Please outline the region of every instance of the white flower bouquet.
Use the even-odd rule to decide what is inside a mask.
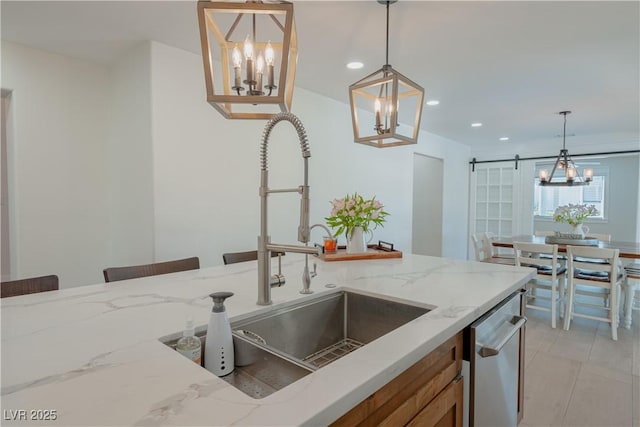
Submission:
[[[567,205],[559,206],[555,211],[553,217],[554,221],[559,222],[565,222],[573,226],[581,225],[586,219],[588,217],[598,215],[599,213],[595,205],[577,204],[569,204]]]
[[[355,227],[362,227],[364,232],[371,230],[383,225],[388,214],[383,208],[383,204],[373,198],[366,200],[359,194],[355,193],[352,196],[348,194],[343,198],[335,199],[331,202],[332,206],[330,216],[325,218],[326,222],[332,229],[336,229],[335,236],[345,233],[348,239]]]

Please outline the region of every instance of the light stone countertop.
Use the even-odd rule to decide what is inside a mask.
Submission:
[[[136,425],[242,425],[255,426],[326,425],[333,421],[523,285],[535,274],[532,269],[406,254],[402,259],[318,263],[318,275],[312,282],[313,296],[345,287],[436,306],[432,311],[263,399],[254,400],[162,344],[157,338],[182,331],[187,315],[192,315],[197,326],[207,324],[212,303],[208,295],[215,291],[230,290],[236,294],[225,302],[231,321],[253,312],[272,308],[256,306],[257,285],[256,262],[249,262],[192,271],[1,299],[2,338],[1,402],[4,426],[29,424],[41,426]],[[288,253],[283,259],[283,271],[287,277],[287,285],[272,290],[274,305],[311,297],[299,294],[304,257]],[[56,421],[30,420],[30,410],[56,410]],[[27,410],[27,421],[8,421],[17,410]],[[324,288],[329,283],[337,285],[335,289]]]

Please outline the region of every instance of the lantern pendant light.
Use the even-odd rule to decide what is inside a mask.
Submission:
[[[297,59],[297,42],[292,3],[278,0],[267,3],[257,0],[249,0],[245,2],[198,0],[198,17],[204,66],[207,101],[227,119],[270,119],[277,113],[290,111],[292,99]]]
[[[422,111],[424,95],[424,89],[394,69],[389,63],[389,6],[398,0],[378,0],[378,3],[386,6],[386,62],[381,69],[350,85],[349,90],[352,121],[355,142],[380,148],[412,144],[417,143]],[[399,116],[400,109],[403,113],[403,118],[407,118],[410,123],[400,123]]]
[[[544,186],[581,186],[588,185],[592,179],[593,175],[593,169],[584,169],[584,179],[580,174],[566,147],[566,116],[572,112],[570,110],[557,113],[564,116],[563,144],[550,175],[546,169],[540,170],[539,175],[539,185]],[[553,181],[554,176],[558,170],[564,170],[565,178],[561,181]]]

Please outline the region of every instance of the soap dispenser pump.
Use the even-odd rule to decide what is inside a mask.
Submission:
[[[206,335],[205,354],[205,368],[217,376],[224,376],[231,373],[234,369],[234,352],[233,343],[230,325],[224,303],[225,299],[235,295],[231,292],[217,292],[210,295],[214,303],[211,314]]]

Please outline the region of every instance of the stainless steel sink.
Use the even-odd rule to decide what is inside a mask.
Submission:
[[[400,302],[349,291],[340,291],[328,295],[307,300],[291,306],[275,309],[248,319],[231,323],[235,336],[247,335],[260,337],[264,343],[260,345],[286,357],[291,358],[312,369],[317,369],[372,341],[428,312],[430,308],[415,305],[409,302]]]
[[[394,300],[342,290],[337,292],[282,306],[232,323],[236,367],[233,373],[221,378],[251,397],[260,399],[279,390],[316,370],[361,347],[430,311],[430,307],[418,305],[411,302]],[[159,339],[174,349],[179,336],[175,335]],[[206,330],[200,330],[195,334],[200,337],[204,352]]]

